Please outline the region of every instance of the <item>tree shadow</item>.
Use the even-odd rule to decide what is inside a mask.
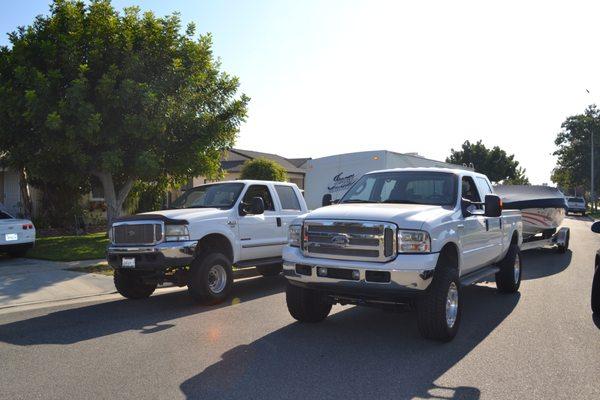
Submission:
[[[414,313],[395,314],[359,307],[346,308],[319,324],[292,323],[249,344],[236,347],[224,353],[221,360],[182,383],[180,387],[188,399],[217,398],[240,399],[259,398],[388,398],[401,399],[410,398],[479,399],[480,389],[468,386],[446,387],[437,385],[435,381],[455,365],[480,343],[512,312],[520,298],[520,294],[504,295],[489,287],[473,286],[463,290],[464,305],[462,325],[458,335],[451,343],[443,344],[423,339],[419,336]]]
[[[257,277],[235,282],[232,297],[225,303],[215,306],[202,306],[193,302],[186,291],[180,291],[154,295],[147,299],[137,300],[123,299],[59,311],[28,319],[0,325],[0,341],[16,345],[25,346],[43,344],[55,344],[66,345],[131,330],[137,330],[146,335],[174,327],[174,323],[162,324],[163,320],[172,322],[178,318],[209,311],[279,293],[285,289],[285,278],[281,276],[267,278]]]
[[[550,248],[543,248],[539,249],[533,249],[522,252],[523,262],[522,280],[530,280],[542,278],[563,272],[571,263],[573,252],[570,250],[564,253],[558,253],[556,249]]]

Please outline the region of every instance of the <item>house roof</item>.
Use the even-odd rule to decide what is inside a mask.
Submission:
[[[300,168],[308,161],[312,159],[313,158],[307,157],[309,158],[294,158],[288,159],[289,161],[297,167]]]
[[[305,170],[297,167],[296,165],[286,158],[275,154],[239,149],[230,149],[227,154],[221,162],[222,168],[230,172],[240,172],[245,161],[260,158],[264,158],[275,162],[282,166],[288,173],[298,173],[305,174]]]

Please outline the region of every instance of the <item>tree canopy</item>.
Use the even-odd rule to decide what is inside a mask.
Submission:
[[[569,191],[578,188],[588,191],[590,187],[591,161],[591,135],[594,135],[594,146],[598,146],[600,139],[600,110],[593,104],[587,108],[583,114],[570,116],[561,124],[561,130],[557,135],[555,141],[557,149],[554,153],[557,158],[557,164],[553,171],[551,179],[565,191]],[[599,161],[595,159],[595,188],[598,189],[600,174]]]
[[[273,181],[287,181],[287,175],[285,169],[279,164],[271,160],[263,158],[257,158],[255,159],[246,161],[242,168],[241,175],[241,179],[251,179]]]
[[[37,17],[33,23],[10,34],[11,48],[3,47],[0,51],[0,148],[8,154],[7,162],[18,167],[25,167],[32,182],[63,182],[70,187],[79,187],[94,174],[102,182],[110,220],[121,213],[123,203],[136,181],[145,182],[167,179],[170,184],[177,184],[197,175],[211,176],[219,171],[222,151],[232,146],[240,125],[245,120],[248,97],[238,94],[239,79],[222,71],[220,63],[213,55],[210,34],[196,36],[193,23],[183,31],[178,13],[159,18],[151,12],[141,13],[138,7],[128,7],[120,14],[108,0],[77,1],[71,0],[54,0],[49,15]]]
[[[489,149],[480,140],[474,144],[467,140],[462,145],[460,150],[451,149],[451,153],[446,162],[460,165],[471,166],[478,172],[485,174],[494,183],[515,184],[526,185],[531,184],[526,176],[526,170],[519,166],[519,162],[514,159],[514,155],[508,155],[506,151],[497,146]]]

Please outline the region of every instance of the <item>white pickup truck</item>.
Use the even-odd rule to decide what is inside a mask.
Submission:
[[[266,276],[280,274],[282,266],[282,248],[287,242],[287,235],[290,222],[308,211],[303,196],[295,184],[280,182],[241,180],[203,185],[187,191],[173,203],[173,209],[165,210],[125,217],[114,222],[109,232],[111,242],[107,250],[108,263],[114,268],[114,283],[119,293],[128,298],[144,298],[150,296],[159,284],[171,282],[179,286],[187,286],[192,297],[200,303],[213,304],[223,301],[231,290],[233,279],[232,266],[244,267],[255,266],[261,274]]]
[[[398,305],[408,304],[416,307],[420,332],[424,337],[444,341],[452,340],[458,330],[462,309],[461,286],[476,283],[493,274],[500,292],[518,292],[521,278],[520,246],[522,242],[522,224],[520,211],[502,211],[501,199],[494,194],[487,176],[469,171],[432,168],[412,168],[379,171],[366,174],[335,204],[318,209],[294,221],[290,227],[290,243],[283,250],[284,274],[288,280],[286,296],[288,309],[293,317],[302,322],[319,322],[327,317],[333,304],[351,304],[398,308]]]

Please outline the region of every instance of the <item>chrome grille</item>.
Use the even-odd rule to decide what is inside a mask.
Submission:
[[[118,223],[113,225],[113,244],[142,245],[150,245],[155,244],[162,240],[163,230],[162,223],[152,222],[148,222],[144,223]]]
[[[378,222],[314,220],[315,221],[305,221],[303,229],[303,253],[308,256],[347,260],[384,262],[393,259],[396,254],[396,228],[394,224]]]

